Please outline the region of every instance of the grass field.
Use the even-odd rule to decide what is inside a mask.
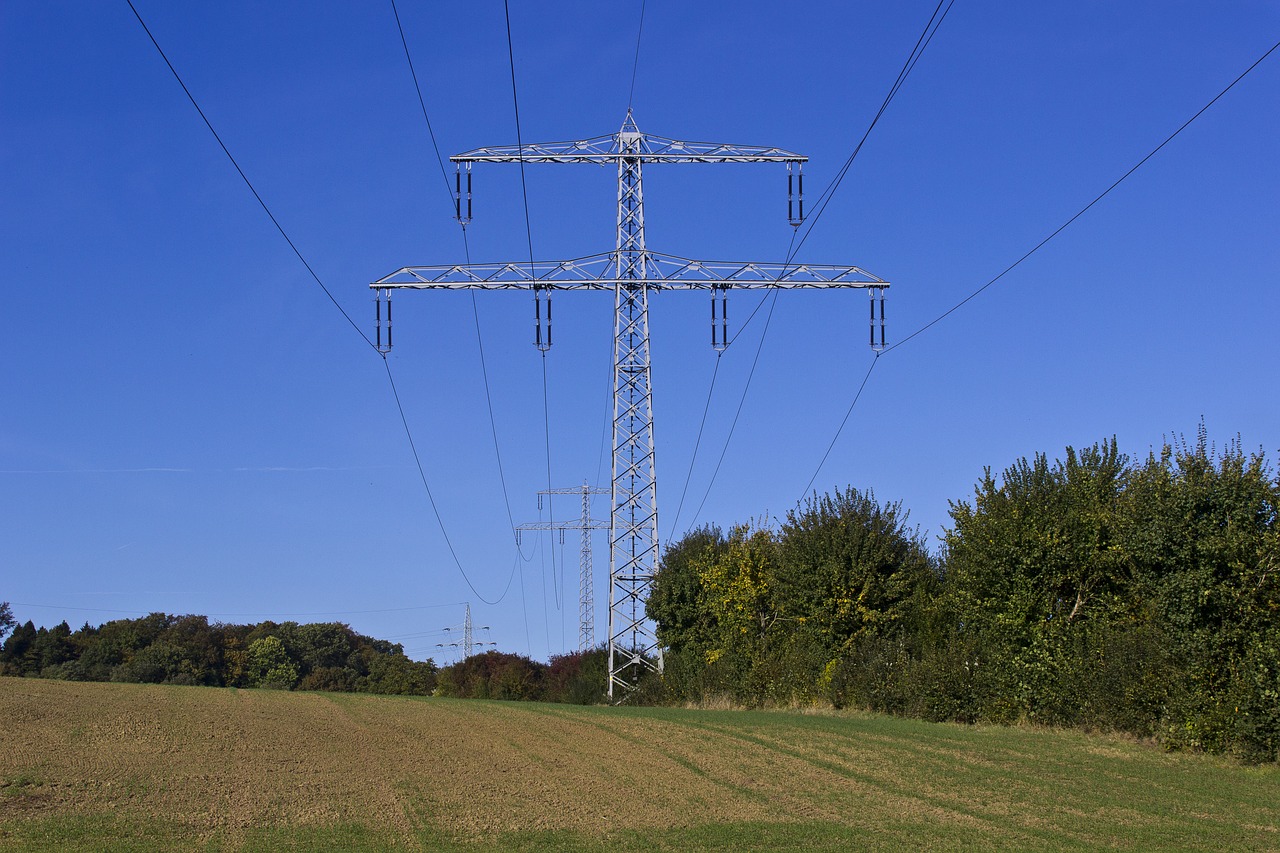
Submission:
[[[1201,756],[1171,754],[1120,738],[1043,730],[961,727],[862,715],[606,708],[138,685],[92,684],[0,678],[0,850],[474,850],[563,851],[1016,849],[1021,850],[1280,850],[1280,770]]]

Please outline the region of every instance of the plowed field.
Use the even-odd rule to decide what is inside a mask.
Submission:
[[[1068,732],[966,728],[864,716],[603,708],[134,685],[88,684],[0,677],[0,849],[525,849],[529,850],[826,849],[1280,849],[1280,772],[1205,757],[1167,754],[1148,744]]]

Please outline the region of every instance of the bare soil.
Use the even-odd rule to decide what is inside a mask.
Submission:
[[[424,830],[464,842],[542,830],[574,833],[607,843],[616,834],[728,825],[842,826],[892,848],[915,849],[923,838],[1025,849],[1280,848],[1280,772],[1199,756],[1170,756],[1147,744],[1079,733],[989,730],[852,716],[600,708],[354,695],[68,682],[0,677],[0,848],[47,817],[118,815],[162,823],[179,839],[235,845],[260,828],[365,827],[385,846],[421,847]]]

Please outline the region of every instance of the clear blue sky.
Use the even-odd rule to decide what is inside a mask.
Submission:
[[[484,606],[455,568],[418,478],[381,362],[318,288],[249,193],[122,2],[5,4],[0,10],[0,271],[0,597],[37,624],[84,623],[159,610],[239,621],[339,619],[426,657],[467,602],[498,648],[545,658],[577,643],[577,542],[534,545],[501,604]],[[1276,53],[1117,190],[1015,271],[930,331],[883,357],[814,487],[854,486],[903,503],[933,543],[985,467],[1112,437],[1139,456],[1202,420],[1220,444],[1239,433],[1247,449],[1280,449],[1276,329],[1280,259],[1280,52]],[[1270,2],[958,2],[858,158],[798,259],[856,263],[890,281],[889,342],[918,328],[1005,268],[1118,178],[1280,38],[1280,8]],[[372,334],[371,281],[403,265],[462,262],[463,245],[424,126],[390,3],[135,3],[265,201],[340,304]],[[644,22],[633,106],[642,130],[678,138],[780,146],[806,154],[810,197],[833,177],[870,121],[936,3],[680,4],[650,0]],[[800,498],[868,366],[865,296],[855,292],[781,295],[739,423],[698,523],[782,517]],[[481,595],[497,598],[516,565],[481,378],[471,303],[466,294],[404,293],[396,301],[396,347],[389,359],[448,534]],[[641,4],[625,3],[511,4],[523,139],[555,140],[613,133],[626,110]],[[399,10],[443,154],[516,141],[502,4],[402,3]],[[695,258],[782,261],[789,241],[782,166],[654,166],[645,172],[649,248]],[[608,482],[608,456],[601,453],[610,371],[611,300],[602,294],[556,297],[556,344],[547,357],[553,485]],[[532,345],[532,299],[502,292],[477,298],[510,507],[516,523],[539,520],[535,491],[546,486],[541,359]],[[653,356],[661,529],[671,532],[713,367],[704,294],[663,294],[652,299]],[[527,167],[533,249],[538,258],[569,258],[613,248],[615,172],[583,166]],[[477,166],[470,253],[476,261],[527,259],[518,167]],[[724,357],[679,528],[692,523],[739,401],[763,326],[759,316]],[[608,595],[604,537],[595,547],[598,610]],[[758,297],[735,294],[730,316],[744,319]],[[574,499],[558,499],[557,519],[577,513]]]

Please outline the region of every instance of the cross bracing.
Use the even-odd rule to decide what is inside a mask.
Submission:
[[[639,145],[630,148],[623,134],[616,133],[583,140],[545,143],[532,143],[521,146],[499,146],[480,148],[450,157],[451,162],[462,164],[481,162],[570,163],[611,163],[639,158],[643,162],[688,163],[762,162],[804,163],[808,158],[780,148],[676,140],[650,134],[640,134]]]
[[[650,291],[730,289],[868,288],[887,287],[889,283],[856,266],[799,263],[735,262],[694,260],[646,250],[620,261],[621,252],[615,251],[570,260],[476,264],[414,266],[402,268],[370,285],[375,288],[504,290],[538,288],[550,290],[610,290],[644,285]],[[634,270],[625,276],[618,275],[620,269]]]
[[[390,295],[394,289],[436,289],[531,290],[535,297],[536,347],[544,353],[551,347],[551,293],[561,290],[612,291],[615,298],[609,610],[609,697],[623,701],[638,686],[645,671],[663,671],[663,652],[653,624],[646,618],[645,603],[656,576],[659,554],[657,495],[648,312],[649,292],[708,289],[712,298],[712,347],[721,351],[729,345],[725,296],[730,289],[867,289],[871,297],[871,347],[877,351],[885,347],[884,295],[889,283],[856,266],[694,260],[648,251],[645,240],[642,163],[784,162],[788,171],[788,222],[797,228],[804,220],[802,165],[807,158],[779,148],[688,142],[641,133],[629,111],[618,133],[577,141],[480,148],[451,158],[458,168],[455,184],[455,214],[464,225],[471,217],[471,164],[479,162],[616,163],[618,187],[617,236],[615,251],[560,261],[403,267],[370,285],[378,294],[377,347],[384,352],[390,349]],[[382,304],[386,300],[386,347],[382,346]]]

